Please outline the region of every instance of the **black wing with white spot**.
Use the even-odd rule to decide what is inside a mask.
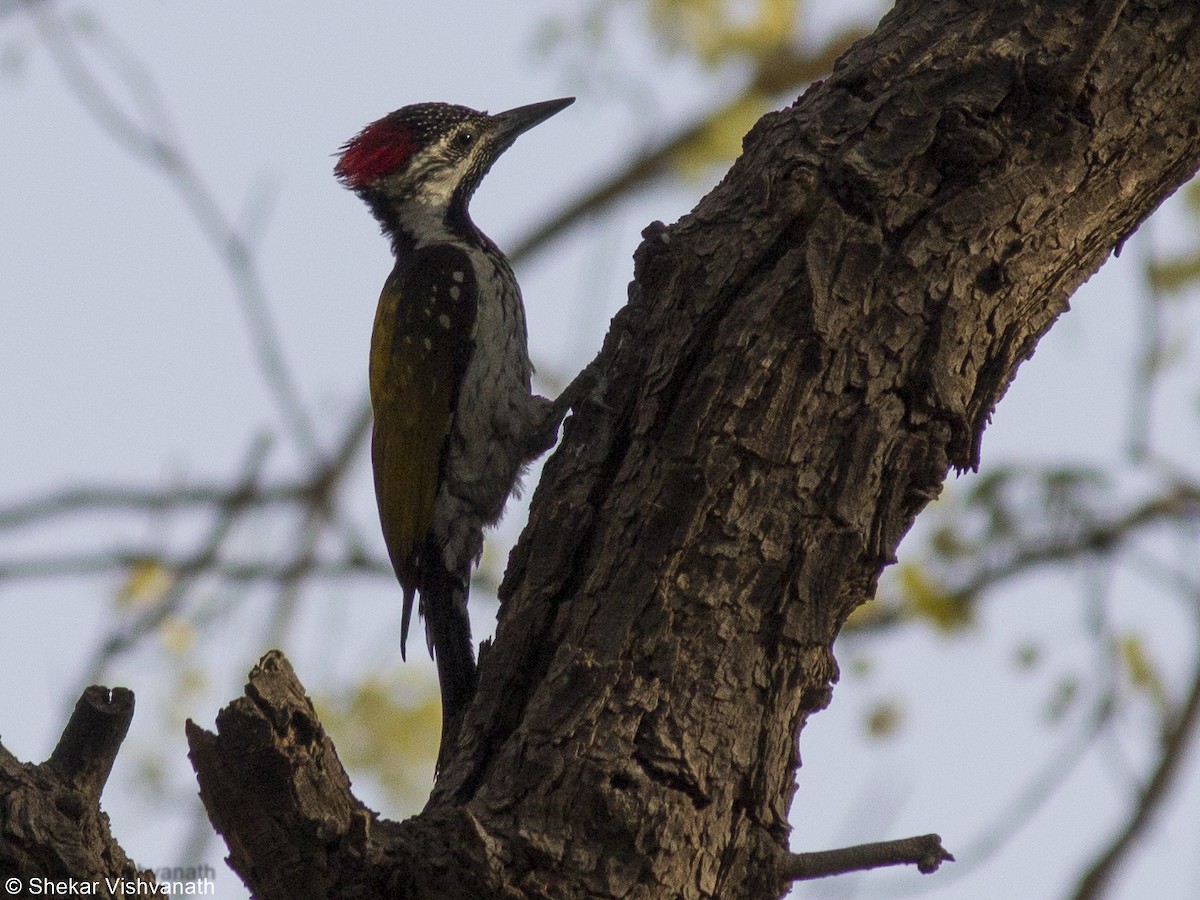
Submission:
[[[371,395],[374,418],[372,458],[381,523],[392,564],[406,593],[401,642],[406,639],[418,577],[419,555],[431,522],[444,450],[463,376],[470,358],[477,303],[477,283],[468,255],[452,245],[436,245],[419,249],[397,264],[381,294],[372,340],[371,367]]]

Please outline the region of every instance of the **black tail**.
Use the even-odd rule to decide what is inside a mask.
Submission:
[[[422,560],[421,585],[421,609],[425,617],[428,641],[436,661],[442,704],[442,727],[438,763],[439,770],[454,744],[466,710],[474,696],[477,684],[477,670],[467,608],[470,572],[450,573],[441,563],[440,554],[428,552]]]

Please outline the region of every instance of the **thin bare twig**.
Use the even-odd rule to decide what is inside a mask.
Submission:
[[[21,559],[0,563],[0,580],[12,581],[68,577],[106,575],[126,571],[140,563],[151,562],[176,577],[190,577],[205,574],[219,581],[235,584],[275,584],[301,577],[315,577],[328,580],[362,576],[391,575],[392,569],[384,559],[349,553],[332,560],[317,560],[309,554],[305,559],[282,562],[267,559],[239,561],[213,560],[207,552],[183,556],[165,554],[152,548],[132,548],[101,553]]]
[[[97,649],[83,679],[85,683],[101,682],[104,669],[112,660],[159,626],[183,604],[195,575],[178,578],[161,602],[148,609],[134,622],[109,636]],[[237,483],[242,487],[242,494],[235,493],[211,527],[197,555],[196,572],[202,571],[216,562],[222,546],[242,511],[240,496],[252,490],[260,475],[271,442],[268,438],[260,436],[253,443],[243,463]]]
[[[248,242],[221,210],[215,196],[162,122],[158,133],[131,118],[94,75],[78,49],[69,26],[57,14],[52,3],[41,0],[23,0],[42,41],[71,91],[104,131],[131,154],[161,173],[178,195],[229,272],[245,319],[259,365],[290,434],[306,457],[319,460],[321,452],[315,428],[301,400],[295,380],[286,363],[255,259]],[[136,62],[126,53],[117,74],[132,82],[136,96],[147,97],[149,77],[138,71]],[[154,118],[169,121],[161,104],[149,105]]]
[[[828,43],[816,56],[803,55],[785,49],[761,63],[755,75],[742,91],[719,107],[678,130],[664,141],[623,164],[618,171],[547,219],[519,240],[507,254],[514,265],[537,253],[553,240],[633,191],[673,171],[683,150],[695,143],[710,129],[711,125],[756,96],[768,96],[794,89],[828,72],[836,58],[864,32],[851,31]]]
[[[1003,808],[991,817],[991,824],[986,826],[959,855],[960,864],[949,875],[949,880],[956,881],[966,878],[995,856],[1054,795],[1055,790],[1062,785],[1082,761],[1114,714],[1111,695],[1102,698],[1084,726],[1062,746],[1046,763],[1013,797]]]
[[[1198,653],[1187,698],[1175,717],[1163,743],[1157,766],[1140,794],[1128,820],[1106,849],[1081,878],[1073,896],[1077,900],[1093,900],[1104,895],[1114,876],[1139,838],[1143,835],[1168,794],[1179,773],[1190,743],[1200,721],[1200,655]]]
[[[1108,521],[1085,528],[1069,538],[1041,542],[1019,547],[1003,562],[981,568],[970,579],[953,590],[954,596],[971,597],[999,582],[1043,564],[1076,559],[1085,554],[1109,551],[1147,529],[1162,523],[1200,518],[1200,486],[1181,482],[1170,485],[1163,493],[1144,501],[1136,507]]]
[[[211,508],[226,505],[238,487],[222,483],[211,483],[162,488],[147,488],[136,486],[77,486],[18,501],[5,508],[0,508],[0,530],[46,524],[56,518],[81,513],[111,512],[158,513],[181,511],[190,508]],[[278,504],[289,504],[305,500],[313,488],[310,478],[303,480],[296,479],[272,485],[256,486],[252,494],[243,498],[246,508],[257,508]]]

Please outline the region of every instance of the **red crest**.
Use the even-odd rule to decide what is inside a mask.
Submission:
[[[346,187],[355,190],[368,187],[383,175],[401,168],[419,146],[410,132],[394,113],[370,124],[341,148],[341,156],[335,167],[335,175]]]

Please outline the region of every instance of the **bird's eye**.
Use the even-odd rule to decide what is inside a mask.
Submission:
[[[476,136],[475,131],[468,129],[463,129],[456,134],[454,138],[454,144],[457,149],[465,151],[471,147],[475,140]]]

